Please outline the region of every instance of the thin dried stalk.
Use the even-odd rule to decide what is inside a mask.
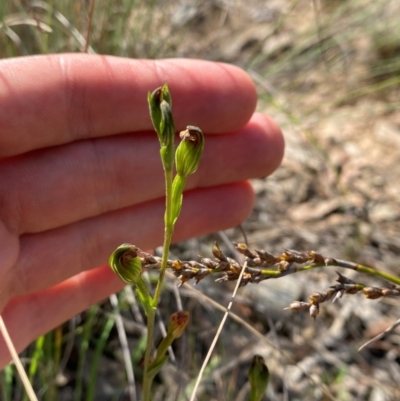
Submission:
[[[18,354],[10,337],[2,316],[0,314],[0,331],[2,334],[17,370],[30,401],[39,401],[35,394],[31,384],[28,378],[20,360]]]
[[[201,257],[200,262],[196,261],[167,260],[167,268],[173,271],[181,283],[193,279],[197,282],[210,275],[221,274],[216,282],[231,281],[237,281],[243,269],[245,270],[241,284],[256,283],[269,279],[274,279],[300,272],[328,266],[337,266],[384,279],[396,285],[395,289],[400,287],[400,277],[356,263],[324,256],[316,251],[304,252],[293,250],[286,250],[281,255],[277,256],[263,250],[250,251],[246,245],[234,243],[236,249],[246,257],[245,265],[224,255],[216,243],[212,249],[214,259]],[[136,247],[140,255],[143,268],[148,269],[160,269],[162,259],[145,252]],[[382,296],[389,295],[386,291]]]
[[[400,324],[400,319],[398,319],[398,320],[385,330],[367,342],[361,346],[358,350],[359,351],[370,345],[370,344],[379,340],[396,329]]]
[[[328,266],[336,266],[352,270],[389,281],[393,284],[386,288],[374,287],[352,281],[338,272],[337,283],[329,288],[326,292],[316,292],[310,295],[307,302],[295,301],[285,309],[296,311],[308,310],[313,319],[318,315],[320,304],[330,300],[334,302],[345,294],[355,294],[361,292],[367,299],[377,299],[383,297],[400,295],[400,277],[359,264],[339,259],[324,256],[316,251],[304,252],[293,250],[285,250],[279,257],[263,250],[250,251],[246,245],[241,243],[234,243],[236,249],[246,257],[243,264],[236,260],[226,256],[216,244],[212,248],[213,258],[202,258],[198,261],[167,260],[167,266],[178,278],[181,284],[192,279],[198,282],[210,275],[220,275],[216,282],[234,281],[240,279],[241,286],[269,279],[274,279],[300,272]],[[147,253],[135,247],[136,252],[138,252],[142,263],[142,267],[146,269],[161,269],[161,258]]]

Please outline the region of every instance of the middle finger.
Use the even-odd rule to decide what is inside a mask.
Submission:
[[[162,168],[159,158],[158,141],[155,134],[145,133],[136,133],[101,139],[85,140],[68,145],[41,150],[3,161],[0,171],[0,196],[2,200],[1,217],[10,231],[15,234],[35,233],[52,229],[111,211],[117,210],[163,196],[164,190]],[[283,147],[276,144],[280,139],[276,127],[272,121],[261,115],[256,115],[243,130],[227,135],[207,136],[204,157],[197,172],[188,182],[187,189],[236,182],[244,179],[268,175],[279,163],[282,154],[276,150]]]

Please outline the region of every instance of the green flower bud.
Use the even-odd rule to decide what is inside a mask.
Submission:
[[[128,284],[137,284],[141,278],[142,268],[142,264],[141,260],[138,256],[139,251],[137,247],[133,245],[127,244],[122,244],[113,252],[109,259],[109,263],[112,270],[119,276],[121,280]]]
[[[168,85],[164,84],[163,86],[158,88],[151,93],[148,93],[148,101],[151,119],[160,141],[161,146],[167,146],[173,144],[175,132],[174,124],[172,114],[172,103]]]
[[[177,148],[175,156],[176,167],[177,173],[183,177],[187,177],[189,175],[194,173],[197,169],[203,152],[204,146],[204,137],[203,133],[200,128],[193,126],[187,126],[186,130],[180,133],[181,142]]]
[[[168,358],[167,359],[166,353],[169,347],[172,345],[173,341],[181,336],[188,323],[189,319],[189,311],[178,311],[171,315],[171,319],[167,328],[167,333],[159,345],[157,349],[156,355],[153,361],[149,367],[149,374],[157,374]]]
[[[152,93],[148,92],[148,102],[151,121],[152,121],[154,128],[159,136],[161,120],[161,111],[160,104],[162,100],[162,87],[158,87],[160,88],[155,89]]]
[[[187,311],[178,311],[171,315],[171,319],[169,324],[167,328],[167,337],[170,336],[174,339],[179,338],[183,333],[189,321],[189,312]]]
[[[262,356],[258,355],[254,355],[252,363],[249,372],[249,379],[251,390],[249,401],[260,401],[265,394],[268,385],[269,379],[269,372],[267,367]]]

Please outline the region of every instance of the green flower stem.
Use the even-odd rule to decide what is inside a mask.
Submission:
[[[154,328],[155,318],[155,311],[147,316],[147,338],[145,354],[144,363],[143,391],[143,401],[151,401],[150,395],[151,387],[153,379],[148,373],[149,369],[151,353],[153,343],[152,339],[153,339]]]
[[[152,310],[147,317],[147,339],[144,362],[143,393],[143,401],[150,401],[150,395],[151,387],[154,376],[150,374],[149,370],[153,340],[155,320],[155,311],[159,302],[161,291],[163,284],[167,265],[169,248],[173,232],[172,207],[172,185],[174,162],[174,139],[175,131],[171,107],[171,98],[167,84],[148,94],[148,100],[151,118],[160,142],[160,154],[163,166],[165,178],[166,204],[164,219],[165,223],[164,244],[164,249],[159,277],[154,297],[152,300]]]
[[[172,189],[173,171],[165,171],[166,197],[165,222],[165,226],[164,239],[162,260],[159,278],[155,292],[154,299],[154,307],[156,308],[158,304],[160,297],[168,261],[169,251],[170,246],[174,229],[175,221],[173,217],[173,202]]]
[[[154,311],[147,316],[147,337],[148,339],[145,353],[144,366],[143,393],[143,401],[150,401],[150,393],[153,377],[149,373],[150,360],[152,347],[153,343],[152,342],[154,332],[155,318],[155,309],[157,306],[159,301],[167,267],[168,255],[174,229],[174,225],[172,209],[172,184],[173,174],[172,170],[165,170],[166,203],[165,216],[164,218],[165,222],[165,228],[162,260],[159,277],[153,300]]]

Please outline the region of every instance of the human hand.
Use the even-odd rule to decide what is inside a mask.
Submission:
[[[0,310],[16,347],[21,350],[34,339],[96,302],[121,289],[124,285],[106,264],[111,253],[120,243],[129,242],[148,250],[162,243],[164,203],[164,187],[157,135],[153,131],[147,107],[147,93],[167,81],[172,94],[174,119],[178,130],[183,130],[188,124],[199,126],[206,135],[206,147],[198,171],[188,180],[182,213],[175,230],[174,240],[178,241],[237,225],[248,216],[253,206],[254,195],[247,178],[269,175],[279,164],[283,154],[283,140],[279,128],[268,118],[260,114],[253,114],[257,99],[255,89],[249,77],[241,70],[233,66],[196,60],[171,60],[149,61],[77,54],[68,54],[0,60]],[[11,359],[2,338],[0,344],[0,368]]]

